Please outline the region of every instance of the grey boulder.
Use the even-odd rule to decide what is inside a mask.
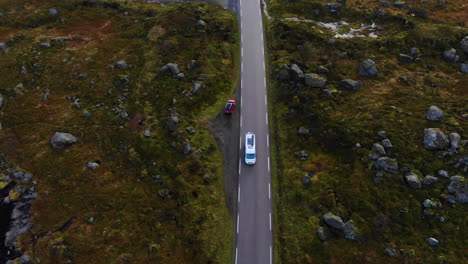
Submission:
[[[383,147],[389,149],[387,148],[392,148],[393,146],[390,140],[388,139],[384,139],[383,141],[382,139],[382,143],[381,141]]]
[[[173,63],[169,63],[165,65],[161,68],[161,71],[169,71],[173,74],[172,75],[176,76],[181,73],[180,72],[178,68],[178,64]]]
[[[439,244],[439,242],[436,238],[432,237],[429,237],[427,241],[428,241],[428,242],[431,246],[435,246]]]
[[[451,133],[449,136],[450,141],[450,145],[452,149],[458,149],[460,145],[461,140],[461,136],[457,133]]]
[[[460,47],[465,54],[468,54],[468,36],[466,36],[461,40],[460,45]]]
[[[437,178],[433,176],[428,175],[424,177],[423,182],[424,185],[430,185],[438,181],[438,178]]]
[[[350,79],[343,79],[345,80],[341,80],[339,84],[342,89],[352,91],[356,91],[362,86],[362,82],[361,81],[357,81]]]
[[[66,148],[71,146],[78,142],[78,139],[70,133],[56,132],[52,137],[50,141],[51,146],[56,149]]]
[[[92,170],[95,170],[100,166],[98,162],[93,161],[89,161],[87,164],[87,167]]]
[[[411,174],[405,176],[406,181],[409,186],[414,189],[421,189],[422,187],[421,182],[419,178],[416,174],[411,173]]]
[[[438,107],[433,105],[434,106],[430,106],[426,114],[426,118],[429,120],[434,121],[440,121],[444,116],[445,115],[443,111]]]
[[[456,50],[452,48],[452,49],[444,51],[443,54],[443,58],[448,62],[453,63],[457,63],[459,59],[459,57],[460,56],[456,55]]]
[[[397,160],[392,158],[386,157],[381,157],[377,159],[376,166],[377,169],[382,169],[386,171],[394,174],[398,174],[398,165]]]
[[[371,150],[372,152],[380,157],[381,156],[385,156],[386,154],[386,152],[384,148],[381,144],[377,143],[374,143]]]
[[[464,73],[468,73],[468,64],[464,63],[461,63],[463,64],[460,64],[460,72]]]
[[[345,238],[350,240],[357,241],[361,240],[361,236],[358,232],[356,227],[353,222],[354,221],[347,221],[344,226],[344,234]]]
[[[376,77],[378,74],[378,72],[376,64],[373,60],[369,59],[367,59],[360,63],[359,68],[358,74],[362,76],[369,77]]]
[[[411,56],[404,54],[399,54],[399,57],[398,58],[400,62],[405,63],[411,63],[413,62],[413,58]]]
[[[117,69],[124,69],[128,67],[128,64],[123,60],[119,60],[121,61],[117,61],[114,66]]]
[[[330,212],[326,212],[322,217],[323,220],[331,227],[339,230],[343,230],[345,226],[345,225],[342,219],[338,216],[337,216]]]
[[[449,140],[445,134],[438,128],[428,128],[424,129],[424,139],[423,141],[426,149],[435,150],[442,150],[447,148],[449,144]]]
[[[317,88],[323,88],[326,84],[327,80],[324,78],[316,74],[307,73],[309,74],[305,74],[305,83],[308,87]]]
[[[296,64],[292,64],[290,70],[290,75],[292,79],[296,81],[304,78],[304,74],[300,67]]]

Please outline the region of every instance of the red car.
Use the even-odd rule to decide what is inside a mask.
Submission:
[[[232,114],[236,106],[236,100],[232,99],[229,99],[226,104],[225,108],[224,109],[224,113],[227,114]]]

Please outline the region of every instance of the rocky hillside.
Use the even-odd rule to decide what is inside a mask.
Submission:
[[[468,8],[464,0],[397,1],[355,0],[341,1],[299,0],[294,1],[270,0],[267,10],[272,105],[277,159],[276,183],[279,194],[277,201],[278,258],[285,263],[468,263],[466,251],[468,188],[466,181],[468,174],[468,40],[467,18]]]
[[[230,218],[225,205],[222,175],[222,156],[214,139],[207,129],[207,121],[219,110],[234,86],[236,73],[237,22],[234,14],[211,5],[197,4],[162,5],[127,1],[74,0],[66,1],[0,0],[0,199],[0,262],[41,263],[224,263],[230,262],[232,245]]]

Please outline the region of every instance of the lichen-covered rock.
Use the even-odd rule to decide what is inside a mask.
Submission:
[[[437,178],[433,176],[428,175],[424,177],[423,181],[423,185],[430,185],[438,181],[438,178]]]
[[[377,159],[376,166],[377,169],[382,169],[386,171],[394,174],[398,174],[398,165],[397,160],[392,158],[386,157],[381,157]]]
[[[357,81],[350,79],[343,79],[345,80],[341,80],[339,84],[342,89],[352,91],[356,91],[362,86],[362,82],[361,81]]]
[[[385,156],[386,154],[386,152],[384,148],[381,144],[377,143],[374,143],[371,150],[372,152],[380,157],[381,156]]]
[[[324,78],[316,74],[313,74],[309,73],[304,75],[305,77],[305,83],[308,87],[317,88],[323,88],[326,84],[327,80]]]
[[[376,77],[378,74],[378,72],[376,64],[373,60],[369,59],[367,59],[360,63],[359,68],[358,74],[362,76],[369,77]]]
[[[438,128],[427,128],[425,129],[424,130],[424,138],[423,143],[424,141],[425,148],[432,150],[443,150],[448,148],[449,144],[449,140],[445,134]]]
[[[180,74],[180,70],[178,68],[178,64],[172,63],[168,63],[162,67],[161,70],[162,72],[169,71],[173,74],[171,75],[178,76],[176,75]]]
[[[343,221],[340,217],[335,215],[331,212],[326,212],[322,217],[325,222],[331,227],[339,230],[343,230],[345,226],[344,222]]]
[[[325,241],[331,237],[331,233],[329,229],[326,227],[319,227],[317,230],[317,235],[321,241]]]
[[[452,48],[452,49],[444,51],[443,54],[443,58],[448,62],[453,63],[457,63],[459,59],[459,57],[460,56],[456,55],[456,50]]]
[[[56,149],[66,148],[71,146],[78,142],[78,139],[70,133],[56,132],[52,137],[50,141],[51,146]]]
[[[420,181],[419,177],[415,174],[411,173],[411,174],[405,176],[406,181],[409,186],[414,189],[421,189],[422,187],[421,181]]]
[[[355,225],[353,222],[354,221],[347,221],[344,225],[344,234],[345,238],[350,240],[357,241],[361,240],[362,238],[360,234],[359,234]]]
[[[443,111],[438,107],[433,105],[432,107],[431,105],[426,114],[426,118],[429,120],[434,121],[440,121],[444,116],[445,115]]]
[[[462,51],[466,54],[468,54],[468,36],[465,36],[461,41],[460,43],[460,47]]]

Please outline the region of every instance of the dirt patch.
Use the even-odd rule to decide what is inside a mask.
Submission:
[[[225,115],[221,110],[214,120],[211,121],[210,128],[215,135],[216,139],[223,153],[224,159],[224,169],[225,197],[227,205],[231,215],[235,215],[237,208],[237,202],[238,170],[239,162],[238,162],[240,154],[238,149],[240,128],[239,126],[240,110],[240,105],[237,103],[237,108],[232,115]],[[236,101],[239,102],[240,94],[240,88],[238,84],[233,96]]]

